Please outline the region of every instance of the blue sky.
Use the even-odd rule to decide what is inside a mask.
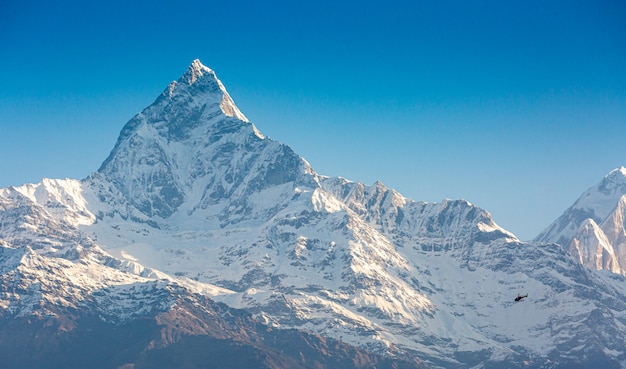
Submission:
[[[124,123],[149,104],[197,58],[215,70],[244,114],[267,136],[288,144],[320,173],[372,184],[377,180],[415,200],[434,201],[463,198],[489,211],[497,223],[524,239],[531,239],[564,211],[584,190],[600,181],[607,172],[626,163],[626,4],[622,1],[237,1],[20,1],[0,1],[0,187],[40,181],[42,177],[80,179],[95,171],[110,152]]]

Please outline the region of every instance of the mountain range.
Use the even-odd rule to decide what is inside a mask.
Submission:
[[[532,242],[524,242],[496,224],[489,213],[462,199],[430,203],[412,200],[378,182],[371,185],[319,174],[288,146],[263,135],[238,108],[214,72],[196,59],[179,79],[169,84],[159,97],[124,126],[114,148],[98,170],[82,180],[63,179],[0,189],[0,361],[15,368],[54,367],[151,368],[257,367],[276,368],[626,368],[626,252],[623,215],[626,190],[626,168],[614,169]],[[529,297],[514,302],[520,293]]]

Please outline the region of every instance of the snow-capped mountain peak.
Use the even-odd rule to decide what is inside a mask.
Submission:
[[[215,94],[220,99],[219,106],[222,112],[227,116],[236,118],[245,122],[249,121],[238,108],[230,96],[225,87],[217,77],[214,71],[204,65],[196,58],[177,82],[173,82],[166,90],[167,94],[171,98],[177,93],[182,93],[187,92],[186,88],[180,87],[181,84],[194,87],[191,91],[191,96],[195,97],[202,98],[202,94],[198,95],[199,91],[207,91],[211,94]]]
[[[567,245],[582,223],[587,219],[593,219],[595,223],[601,224],[606,217],[614,210],[619,200],[626,192],[626,167],[620,167],[609,172],[599,183],[585,191],[559,218],[539,235],[534,239],[543,242],[555,242],[563,245]]]
[[[624,221],[626,217],[626,167],[620,167],[611,171],[597,184],[586,191],[554,222],[536,238],[537,241],[558,243],[569,248],[570,252],[584,264],[593,269],[603,269],[618,273],[626,274],[626,225]]]
[[[236,152],[235,148],[260,146],[277,148],[277,143],[265,139],[238,109],[226,90],[213,71],[195,60],[180,79],[170,84],[154,103],[135,116],[125,125],[111,154],[103,163],[98,172],[114,184],[117,189],[130,199],[130,203],[141,212],[149,216],[156,215],[167,217],[174,213],[184,201],[213,192],[219,192],[232,187],[232,173],[224,173],[228,178],[213,181],[213,172],[223,173],[216,169],[225,163],[214,152]],[[243,164],[255,152],[250,152],[239,159],[238,167],[222,168],[226,170],[240,172]]]

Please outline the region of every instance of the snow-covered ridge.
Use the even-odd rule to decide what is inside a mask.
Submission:
[[[82,194],[83,189],[80,180],[68,179],[61,180],[44,178],[41,183],[35,184],[25,184],[21,186],[0,189],[0,196],[16,199],[20,194],[33,203],[46,208],[57,220],[67,222],[75,226],[91,224],[95,221],[95,216],[90,211],[87,203]]]

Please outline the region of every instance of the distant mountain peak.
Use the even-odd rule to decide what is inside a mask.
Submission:
[[[579,254],[589,256],[581,259],[584,264],[592,268],[609,270],[626,274],[626,245],[621,235],[625,227],[624,219],[626,196],[626,168],[622,166],[607,173],[600,182],[586,191],[554,222],[535,239],[536,241],[558,243],[564,246],[569,245],[575,257]],[[608,260],[608,253],[612,259],[616,257],[616,261]]]

